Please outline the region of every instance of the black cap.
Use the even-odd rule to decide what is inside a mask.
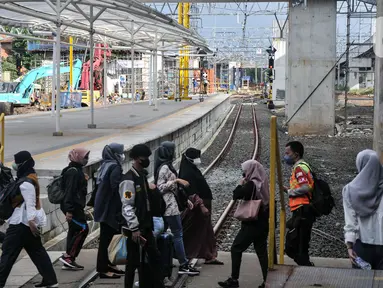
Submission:
[[[134,145],[129,154],[129,156],[131,159],[135,159],[139,157],[149,157],[152,153],[150,149],[147,145],[143,144]]]

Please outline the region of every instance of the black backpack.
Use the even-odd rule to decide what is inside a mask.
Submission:
[[[332,196],[331,189],[329,185],[326,181],[322,179],[317,177],[317,176],[311,169],[308,165],[304,163],[299,163],[308,167],[313,177],[314,183],[314,189],[310,200],[310,204],[314,212],[315,216],[319,218],[324,215],[329,215],[335,206],[335,202]]]
[[[0,219],[5,220],[9,219],[12,215],[16,207],[24,202],[23,198],[21,196],[21,200],[15,205],[12,200],[16,197],[20,195],[21,195],[20,186],[23,182],[28,182],[32,184],[34,184],[32,180],[26,177],[23,177],[16,181],[14,181],[10,183],[4,188],[0,191]]]
[[[1,168],[0,177],[0,191],[6,187],[9,184],[14,181],[12,173],[10,168],[6,167],[0,162],[0,170]]]
[[[47,192],[50,203],[55,204],[61,204],[65,197],[65,186],[63,180],[64,182],[64,174],[66,173],[61,173],[61,175],[57,177],[55,177],[51,183],[47,186]],[[77,169],[73,167],[71,167],[64,172],[66,172],[72,169]]]

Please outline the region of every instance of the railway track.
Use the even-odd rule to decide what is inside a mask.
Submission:
[[[222,160],[224,159],[228,152],[231,148],[238,126],[239,120],[241,116],[243,105],[237,103],[238,109],[231,131],[227,140],[224,146],[217,156],[203,172],[203,175],[206,176],[212,169],[217,167]],[[223,232],[230,226],[234,218],[232,217],[236,207],[236,201],[232,200],[228,204],[225,209],[216,223],[214,227],[214,233],[217,239],[217,242],[220,242],[221,234],[223,237],[224,233]],[[260,152],[260,139],[258,131],[259,131],[256,117],[255,106],[251,104],[252,110],[252,116],[253,130],[254,142],[253,151],[251,155],[252,159],[258,159]],[[98,273],[94,270],[81,284],[80,282],[79,288],[86,288],[91,286],[94,281],[98,278]],[[183,287],[188,277],[187,275],[182,275],[177,278],[173,284],[172,288],[179,288]],[[195,266],[198,259],[191,259],[191,265]],[[234,113],[235,107],[234,106],[230,113]]]

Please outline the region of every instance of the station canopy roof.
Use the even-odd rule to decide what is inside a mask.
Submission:
[[[159,50],[165,50],[182,46],[208,47],[205,40],[195,32],[184,27],[171,18],[135,0],[60,0],[22,0],[18,1],[10,0],[0,0],[0,24],[4,26],[23,27],[33,30],[45,30],[55,32],[57,28],[57,24],[61,25],[61,35],[90,39],[90,31],[94,32],[94,42],[106,42],[110,45],[119,45],[131,47],[134,42],[134,49],[153,50],[157,41]]]

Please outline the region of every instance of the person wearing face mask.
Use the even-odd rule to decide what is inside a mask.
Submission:
[[[127,246],[128,251],[125,278],[125,287],[129,288],[133,287],[136,268],[139,272],[139,286],[145,288],[159,288],[164,287],[161,274],[161,264],[155,238],[153,234],[153,214],[157,207],[161,203],[156,203],[153,188],[149,184],[147,180],[147,173],[146,169],[150,164],[149,158],[151,154],[150,148],[144,144],[139,144],[132,148],[129,155],[133,162],[132,168],[123,176],[119,189],[122,205],[122,214],[127,224],[123,228],[123,233],[128,237]]]
[[[42,282],[34,287],[50,287],[48,288],[58,287],[57,278],[50,258],[42,244],[41,235],[39,228],[44,227],[47,221],[45,213],[41,206],[40,197],[40,187],[37,175],[34,169],[35,162],[29,151],[21,151],[14,155],[14,162],[12,166],[17,173],[17,177],[16,181],[20,183],[18,195],[12,200],[12,204],[15,208],[12,215],[8,220],[9,226],[6,233],[2,248],[2,253],[0,263],[0,288],[5,287],[6,282],[14,264],[23,248],[27,253],[42,277]]]
[[[263,282],[258,288],[270,287],[266,282],[268,271],[268,261],[267,242],[269,227],[269,202],[270,198],[269,183],[268,177],[262,164],[255,160],[248,160],[242,164],[243,177],[239,184],[233,192],[233,200],[261,200],[261,206],[256,220],[250,221],[242,221],[240,230],[236,236],[231,248],[231,258],[232,262],[231,277],[224,281],[218,283],[219,287],[230,288],[235,288],[239,287],[239,281],[242,253],[246,251],[251,244],[253,244],[261,267],[263,278]]]
[[[169,226],[173,236],[173,241],[175,253],[179,263],[180,264],[178,274],[181,275],[185,274],[190,275],[199,275],[200,272],[189,264],[189,260],[187,259],[184,246],[182,221],[180,215],[180,211],[184,209],[181,205],[188,206],[190,210],[193,209],[193,205],[190,200],[186,200],[188,203],[180,203],[185,201],[182,201],[179,196],[184,191],[179,191],[180,187],[185,188],[189,187],[189,182],[178,177],[178,174],[173,165],[176,145],[172,142],[164,141],[156,151],[155,156],[155,182],[158,188],[161,193],[166,204],[166,209],[164,215],[164,221]]]
[[[100,223],[100,238],[97,259],[97,265],[96,269],[99,273],[101,278],[105,279],[112,278],[119,278],[126,273],[115,266],[109,261],[108,250],[109,245],[112,240],[114,235],[119,234],[121,227],[125,222],[122,216],[122,206],[119,191],[119,187],[121,180],[123,171],[122,166],[125,158],[124,153],[124,144],[112,143],[104,147],[102,154],[102,164],[98,171],[96,182],[98,186],[95,197],[94,208],[94,217],[95,221]]]
[[[82,168],[87,165],[89,158],[90,151],[83,148],[75,148],[69,152],[69,156],[68,157],[70,161],[69,165],[62,171],[65,194],[65,197],[60,206],[61,210],[65,215],[68,222],[67,246],[66,251],[59,259],[64,265],[62,268],[66,270],[81,270],[85,269],[75,261],[81,250],[89,231],[84,210],[86,205],[87,185],[87,176],[83,173]]]
[[[313,262],[310,262],[309,253],[309,245],[311,237],[311,232],[313,224],[315,221],[315,215],[311,208],[310,203],[314,187],[314,179],[308,163],[303,160],[304,150],[303,144],[297,141],[293,141],[286,144],[285,149],[284,161],[287,165],[292,166],[292,171],[290,181],[290,187],[284,187],[285,192],[288,193],[290,209],[292,213],[292,217],[288,220],[286,225],[288,229],[286,236],[286,254],[293,259],[298,265],[307,266],[313,266]]]
[[[181,215],[182,220],[185,252],[188,259],[198,258],[199,259],[205,259],[205,264],[210,264],[221,265],[224,263],[216,259],[217,253],[216,241],[211,221],[211,209],[212,193],[210,188],[204,177],[198,167],[201,163],[201,151],[194,148],[188,148],[182,156],[179,173],[179,177],[189,182],[190,186],[186,188],[189,198],[193,204],[193,209],[186,209]]]

